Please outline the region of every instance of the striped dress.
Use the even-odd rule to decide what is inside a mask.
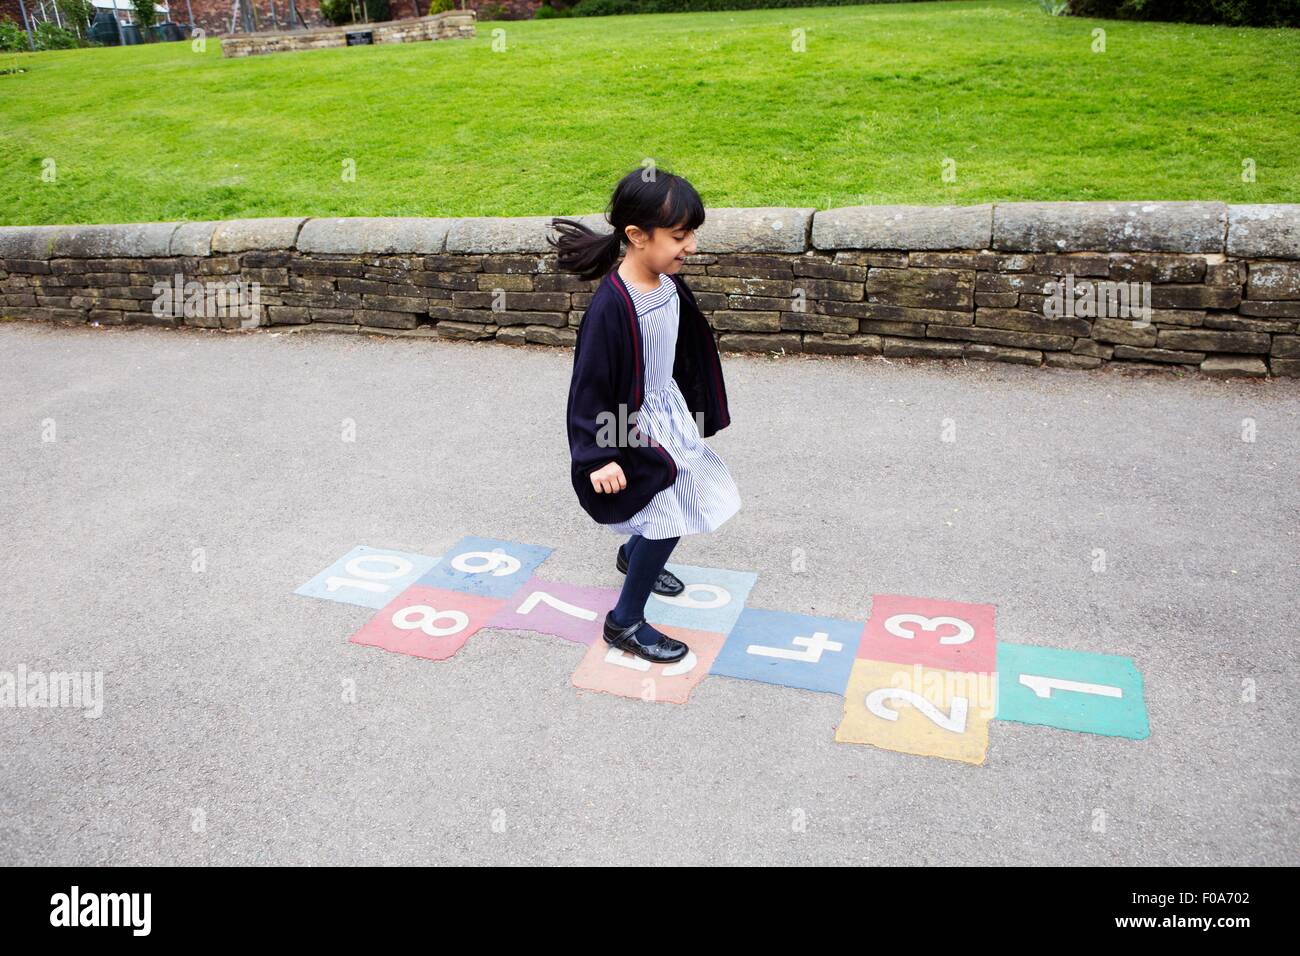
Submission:
[[[638,534],[651,540],[712,531],[737,512],[741,505],[738,489],[725,463],[700,437],[696,422],[672,374],[675,357],[681,305],[674,281],[661,272],[659,288],[647,294],[626,282],[637,314],[645,349],[645,378],[643,403],[636,421],[641,432],[659,442],[678,464],[676,482],[656,494],[640,511],[627,521],[604,525],[621,534]]]

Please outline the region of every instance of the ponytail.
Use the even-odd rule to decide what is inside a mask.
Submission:
[[[560,234],[558,239],[547,236],[548,243],[557,249],[560,270],[578,274],[580,278],[588,281],[603,278],[617,263],[620,257],[623,234],[616,230],[608,234],[601,234],[572,219],[556,218],[552,220],[552,227]]]

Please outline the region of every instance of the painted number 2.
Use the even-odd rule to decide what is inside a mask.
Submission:
[[[909,703],[940,728],[959,735],[965,731],[968,708],[968,698],[954,696],[950,713],[946,715],[928,700],[916,692],[900,688],[879,688],[866,696],[866,706],[871,713],[885,720],[894,721],[898,720],[898,713],[895,709],[885,706],[885,701],[896,700]]]

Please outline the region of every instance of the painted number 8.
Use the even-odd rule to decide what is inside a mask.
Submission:
[[[402,630],[419,630],[431,637],[444,637],[458,633],[468,626],[470,620],[464,612],[455,610],[439,611],[428,605],[410,605],[395,613],[392,618],[392,622],[395,627]],[[453,622],[450,626],[436,627],[433,622],[446,618]]]

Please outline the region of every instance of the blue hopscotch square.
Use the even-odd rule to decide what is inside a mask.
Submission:
[[[473,536],[466,536],[444,554],[440,562],[415,583],[419,585],[502,599],[509,598],[528,581],[537,567],[549,556],[553,549],[549,547],[522,544],[517,542]]]
[[[389,549],[357,546],[296,590],[295,594],[378,609],[383,608],[412,583],[438,564],[439,558]]]
[[[866,623],[750,607],[744,609],[710,670],[711,674],[758,681],[834,694],[844,694]]]
[[[757,573],[674,564],[670,562],[664,567],[679,577],[686,586],[682,594],[672,597],[652,593],[646,605],[645,617],[647,622],[727,634],[739,617],[749,593],[757,579]]]
[[[997,662],[998,678],[996,719],[1053,727],[1064,730],[1145,740],[1150,734],[1142,677],[1131,658],[1111,655],[999,642]]]

